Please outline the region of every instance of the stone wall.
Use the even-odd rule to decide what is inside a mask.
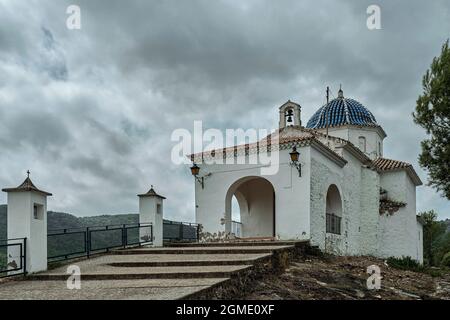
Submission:
[[[378,233],[379,211],[379,201],[380,179],[377,172],[366,168],[361,168],[361,183],[360,194],[361,208],[359,216],[358,241],[359,243],[359,253],[363,255],[376,255],[378,248]]]
[[[390,214],[386,212],[379,216],[379,247],[377,256],[382,257],[396,256],[395,257],[409,256],[423,263],[423,239],[421,225],[417,223],[415,186],[405,171],[384,172],[381,176],[381,187],[387,191],[387,197],[391,200],[406,203],[404,207],[399,208],[397,212]]]

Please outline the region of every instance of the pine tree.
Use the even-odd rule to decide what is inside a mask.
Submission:
[[[424,76],[422,82],[423,88],[423,92],[417,100],[416,111],[413,113],[414,121],[425,129],[430,138],[421,142],[422,151],[419,157],[419,164],[428,171],[429,175],[428,184],[435,188],[450,200],[450,55],[449,40],[447,40],[442,47],[442,51],[440,56],[434,58],[430,67]]]

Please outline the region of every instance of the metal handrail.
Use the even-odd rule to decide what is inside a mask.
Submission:
[[[108,228],[108,230],[114,230],[109,227],[120,227],[132,225],[142,225],[146,224],[147,226],[153,224],[150,222],[147,222],[143,223],[137,223],[121,224],[103,225],[85,226],[81,227],[65,228],[52,229],[48,229],[47,232],[51,232],[63,230],[71,230],[82,229],[91,228],[89,229],[96,228]]]
[[[164,223],[169,224],[179,224],[177,225],[182,224],[192,226],[197,226],[201,225],[199,223],[187,222],[176,221],[168,220],[164,220]]]
[[[189,222],[183,222],[167,220],[163,220],[163,241],[170,241],[195,242],[199,241],[201,224]],[[185,232],[185,227],[190,227],[195,229],[195,235],[191,236],[187,236]],[[173,226],[178,228],[178,230],[172,230],[169,236],[164,230],[164,226]],[[188,233],[191,234],[193,233]]]
[[[139,223],[119,224],[98,226],[93,226],[69,228],[52,229],[48,230],[48,237],[69,235],[82,234],[83,246],[81,250],[48,256],[48,260],[63,260],[85,256],[89,257],[94,254],[100,253],[106,250],[107,253],[111,249],[130,246],[148,244],[153,243],[153,224],[149,222],[143,223],[137,222]],[[120,243],[103,246],[95,249],[92,244],[92,235],[98,232],[118,231],[116,230],[121,230],[121,234]],[[150,226],[150,235],[147,241],[140,241],[139,234],[138,237],[139,241],[129,242],[128,235],[128,230],[135,229],[145,228]]]

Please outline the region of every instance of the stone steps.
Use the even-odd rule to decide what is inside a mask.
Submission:
[[[205,278],[201,279],[163,279],[126,279],[120,280],[116,279],[106,280],[83,280],[81,284],[81,290],[68,290],[66,281],[56,280],[43,280],[35,281],[31,280],[23,281],[11,281],[0,284],[0,300],[14,300],[21,299],[44,300],[117,300],[123,299],[144,300],[153,300],[182,299],[195,293],[206,289],[210,289],[229,281],[229,278]]]
[[[250,263],[254,263],[270,258],[270,254],[266,257],[250,260],[190,260],[168,261],[140,262],[114,262],[109,264],[111,267],[116,267],[138,268],[143,267],[154,267],[177,266],[223,266],[230,265],[228,266],[247,265]]]
[[[304,243],[308,243],[308,241],[275,241],[267,240],[263,241],[259,240],[255,241],[243,240],[234,240],[236,241],[224,242],[217,242],[195,243],[188,243],[180,242],[182,243],[172,242],[174,243],[169,242],[164,244],[165,247],[174,248],[178,248],[189,247],[193,248],[202,247],[252,247],[256,246],[260,247],[275,246],[284,246],[301,245]]]
[[[105,267],[91,270],[86,273],[82,272],[81,277],[84,280],[110,280],[115,279],[119,280],[142,279],[181,279],[204,278],[228,278],[236,276],[240,273],[253,268],[253,265],[243,265],[239,266],[231,265],[225,266],[188,266],[166,267],[143,267],[137,268],[119,267],[111,268]],[[68,274],[58,272],[56,273],[46,273],[31,275],[27,278],[31,280],[43,280],[47,281],[54,280],[67,280]]]
[[[45,294],[52,296],[60,295],[65,299],[88,298],[97,291],[99,295],[96,299],[125,298],[136,297],[144,300],[147,294],[151,297],[164,297],[168,299],[182,299],[238,298],[238,294],[244,294],[256,280],[267,273],[274,274],[286,267],[291,257],[303,254],[309,243],[288,241],[278,242],[258,241],[250,243],[244,242],[181,245],[161,248],[144,247],[132,249],[122,249],[113,251],[108,254],[77,261],[68,262],[66,265],[44,272],[27,276],[26,281],[16,281],[17,291],[12,284],[5,292],[0,285],[0,299],[15,295],[19,297],[41,299],[37,291],[21,291],[20,287],[28,283],[30,287],[46,288],[45,284],[52,285]],[[69,264],[77,265],[81,272],[82,288],[91,288],[87,291],[79,290],[70,290],[62,291],[69,276],[66,269]],[[114,286],[123,292],[124,297],[112,290]],[[74,293],[72,297],[69,291],[86,293]],[[183,283],[179,288],[174,284]]]
[[[277,246],[278,245],[265,246],[202,246],[157,248],[149,248],[127,249],[123,249],[112,251],[113,254],[119,255],[154,254],[247,254],[270,253],[274,251],[281,250],[292,249],[295,247],[292,243],[291,245],[285,245]]]

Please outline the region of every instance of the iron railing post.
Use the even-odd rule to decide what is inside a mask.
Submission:
[[[122,229],[122,245],[125,249],[127,241],[126,238],[126,228],[125,226],[127,225],[123,224]]]
[[[87,258],[91,257],[90,256],[91,244],[91,236],[90,231],[88,226],[86,229],[87,238],[86,236],[87,242],[86,240],[87,244],[87,252],[86,250]]]
[[[26,244],[27,240],[26,236],[23,240],[24,245],[23,248],[24,252],[23,253],[23,267],[24,275],[28,274],[27,273],[27,271],[26,267],[27,269],[26,258],[26,251],[27,247]]]
[[[183,240],[183,223],[180,223],[179,226],[180,226],[179,229],[179,239],[180,241]]]
[[[152,245],[154,240],[153,235],[153,224],[150,224],[151,233],[151,237]]]

